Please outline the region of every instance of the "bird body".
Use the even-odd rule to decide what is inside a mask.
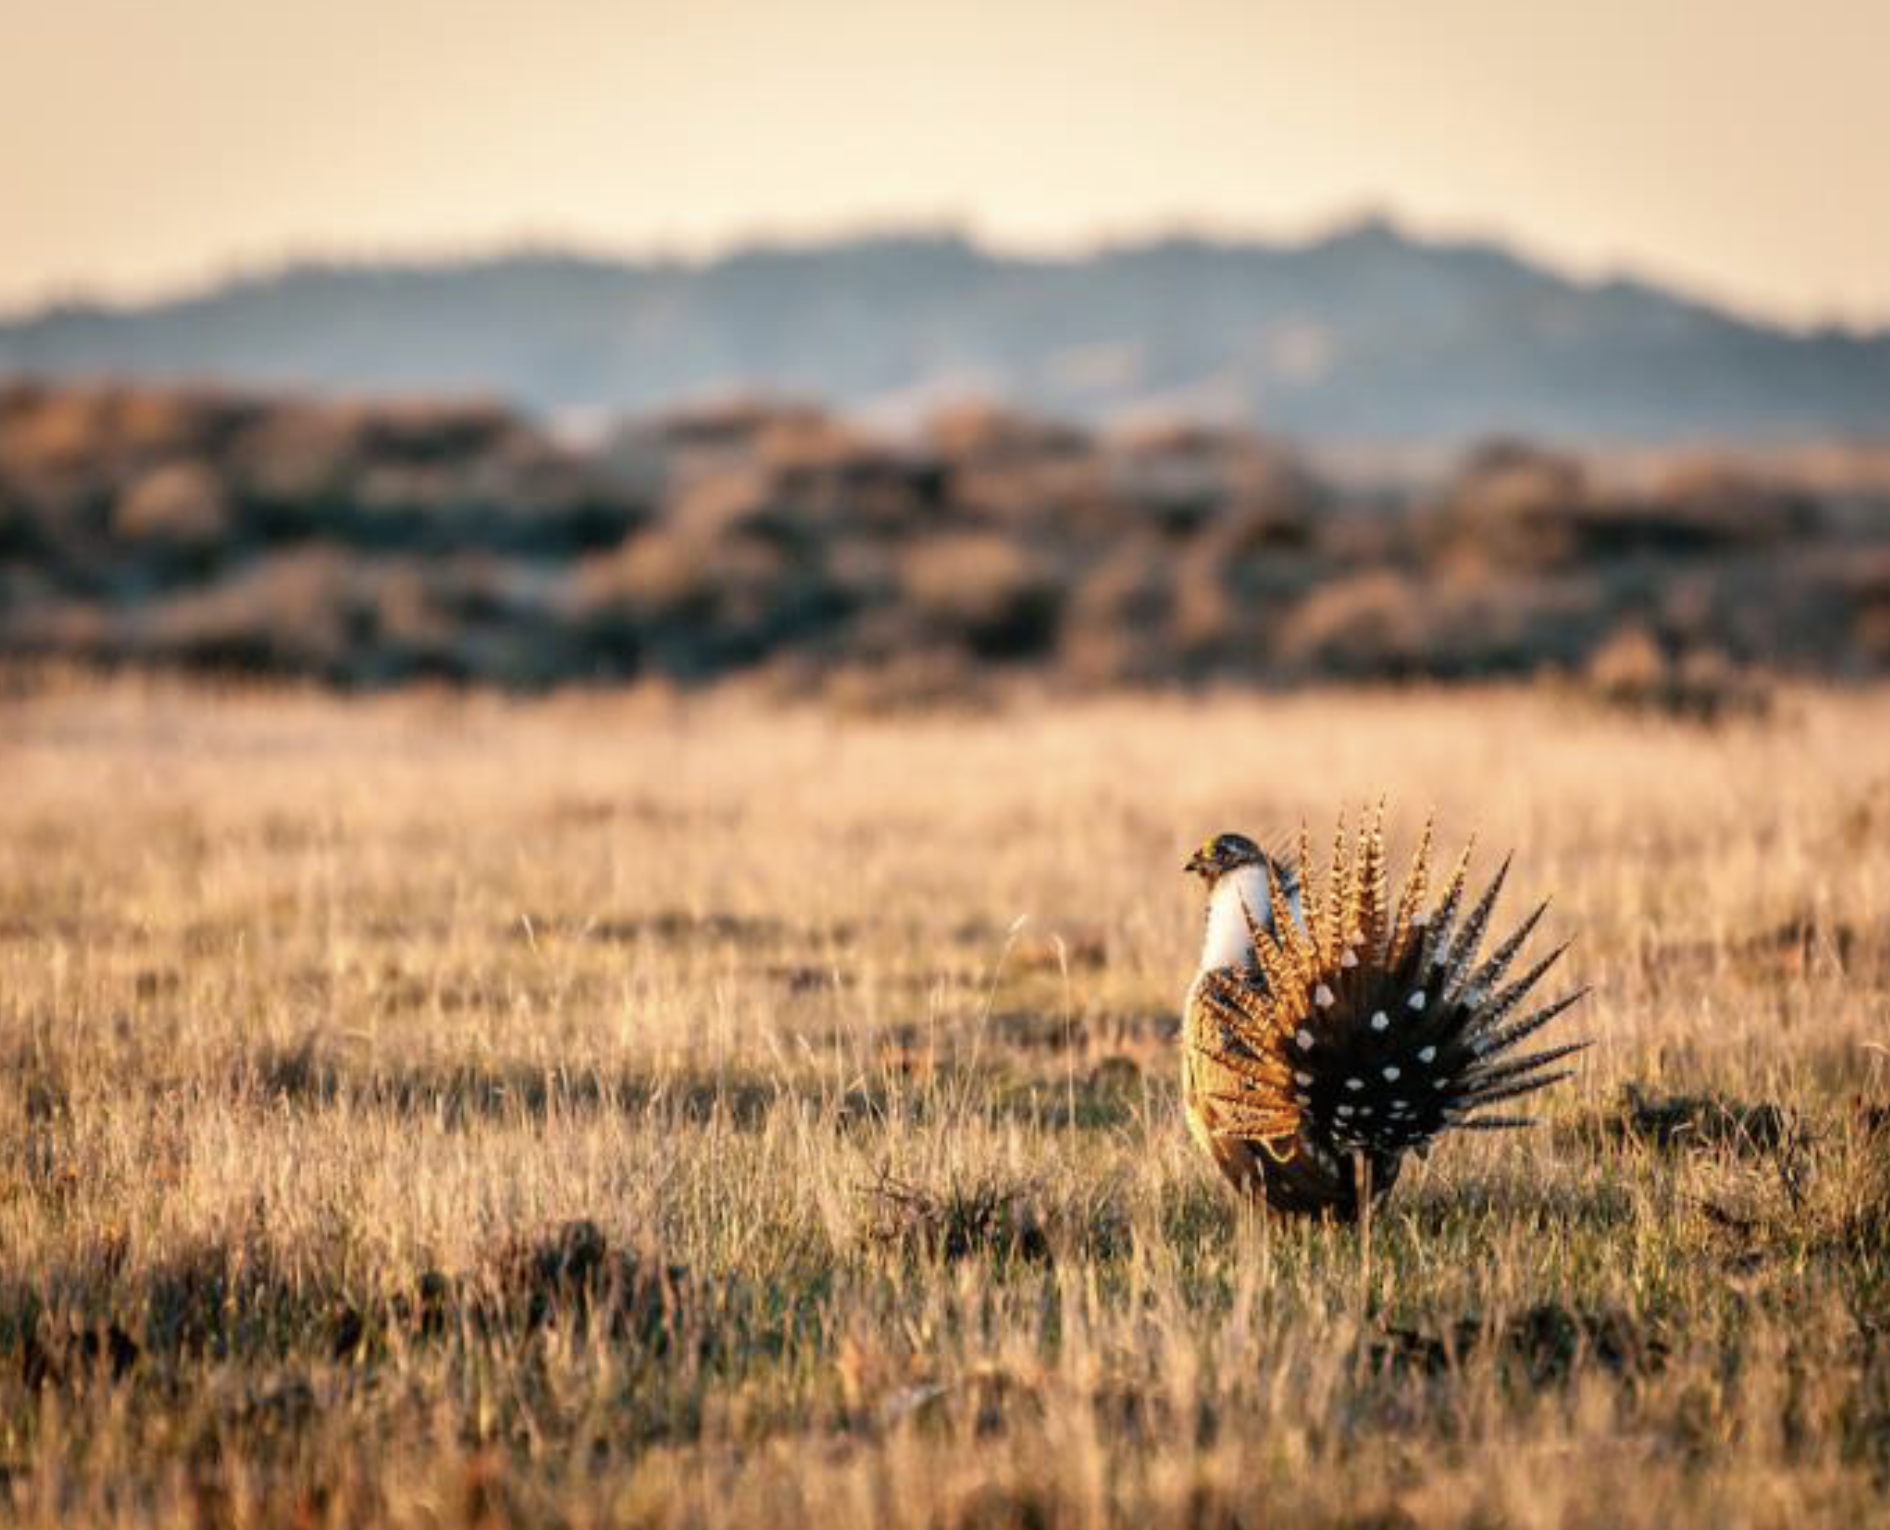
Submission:
[[[1559,949],[1510,983],[1502,979],[1547,906],[1538,909],[1481,964],[1478,954],[1508,863],[1473,907],[1464,908],[1467,847],[1434,908],[1424,909],[1430,847],[1429,827],[1395,908],[1387,891],[1381,810],[1349,848],[1342,823],[1323,888],[1314,885],[1303,831],[1297,867],[1239,835],[1217,835],[1188,864],[1210,884],[1202,957],[1184,1007],[1181,1088],[1191,1135],[1233,1185],[1281,1212],[1356,1217],[1364,1194],[1380,1196],[1394,1184],[1407,1151],[1422,1153],[1448,1128],[1487,1129],[1529,1123],[1514,1117],[1475,1114],[1566,1076],[1548,1069],[1586,1042],[1513,1057],[1511,1050],[1581,997],[1578,992],[1514,1020],[1523,998],[1561,954]]]

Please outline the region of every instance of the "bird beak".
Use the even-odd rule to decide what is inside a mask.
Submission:
[[[1184,873],[1202,875],[1211,875],[1215,868],[1213,862],[1204,852],[1197,850],[1184,865]]]

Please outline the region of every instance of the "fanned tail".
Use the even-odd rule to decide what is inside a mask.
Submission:
[[[1270,908],[1247,910],[1257,965],[1202,974],[1190,1034],[1223,1036],[1211,1049],[1215,1086],[1208,1094],[1228,1129],[1265,1148],[1264,1189],[1280,1209],[1356,1213],[1351,1162],[1360,1153],[1373,1162],[1372,1184],[1388,1188],[1405,1151],[1422,1151],[1452,1126],[1483,1131],[1530,1124],[1526,1117],[1484,1111],[1516,1101],[1568,1076],[1561,1064],[1590,1044],[1584,1039],[1520,1054],[1516,1048],[1584,996],[1579,989],[1516,1019],[1510,1018],[1566,948],[1558,948],[1507,983],[1503,981],[1547,909],[1539,905],[1478,964],[1510,863],[1507,859],[1465,912],[1471,847],[1460,855],[1434,907],[1424,912],[1432,837],[1429,823],[1396,902],[1387,895],[1382,802],[1348,841],[1342,816],[1323,887],[1315,881],[1302,826],[1297,876],[1305,923],[1295,919],[1276,879]]]

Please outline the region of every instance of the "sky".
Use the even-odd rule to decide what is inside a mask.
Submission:
[[[71,296],[151,297],[295,258],[431,257],[552,243],[626,255],[711,253],[750,238],[805,240],[876,229],[956,227],[995,247],[1057,254],[1162,232],[1299,238],[1366,213],[1386,213],[1422,235],[1497,237],[1566,271],[1646,275],[1743,312],[1796,324],[1890,325],[1890,0],[1326,0],[954,0],[743,0],[0,0],[0,310]]]

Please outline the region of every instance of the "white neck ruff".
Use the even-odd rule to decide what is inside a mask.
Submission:
[[[1201,972],[1254,964],[1255,954],[1246,916],[1250,913],[1255,926],[1273,933],[1273,920],[1267,868],[1256,862],[1223,875],[1215,883],[1210,894],[1200,966]],[[1301,919],[1297,889],[1288,890],[1289,907],[1296,923]]]

